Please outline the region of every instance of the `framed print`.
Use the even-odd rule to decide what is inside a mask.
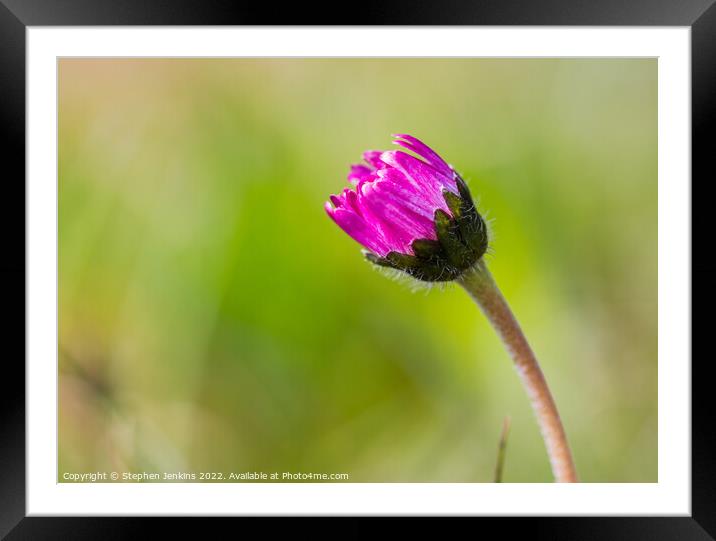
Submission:
[[[713,114],[716,9],[710,3],[571,6],[554,0],[528,10],[510,2],[440,9],[423,4],[406,14],[390,3],[346,25],[300,26],[248,9],[185,2],[183,12],[156,4],[5,2],[0,9],[5,148],[7,197],[6,232],[22,220],[24,236],[6,235],[5,298],[23,311],[5,324],[9,344],[23,341],[22,354],[7,356],[0,532],[10,538],[133,536],[146,516],[496,516],[502,530],[545,538],[711,539],[715,532],[712,406],[705,400],[710,373],[708,356],[692,355],[693,325],[709,319],[692,317],[692,289],[698,282],[692,249],[709,224],[692,220],[692,177],[705,176]],[[705,285],[695,298],[705,305],[711,288]]]

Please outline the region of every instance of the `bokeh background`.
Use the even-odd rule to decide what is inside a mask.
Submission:
[[[503,417],[512,417],[504,474],[505,482],[551,482],[548,460],[524,391],[498,339],[466,293],[454,286],[413,293],[409,285],[389,280],[362,259],[359,247],[324,214],[322,202],[345,186],[348,167],[367,149],[389,148],[391,133],[411,133],[432,146],[460,171],[492,222],[493,240],[489,264],[540,359],[559,406],[583,482],[657,482],[657,62],[652,59],[65,59],[59,63],[59,481],[65,471],[346,472],[353,482],[492,482]]]

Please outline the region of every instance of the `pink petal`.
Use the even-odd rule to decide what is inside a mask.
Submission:
[[[371,150],[372,151],[367,151],[363,153],[363,157],[366,162],[376,169],[380,169],[386,165],[379,159],[383,151]]]
[[[373,190],[368,197],[362,199],[362,205],[370,208],[374,216],[379,217],[380,222],[391,228],[394,232],[395,237],[399,238],[403,245],[409,247],[413,240],[417,238],[426,238],[437,239],[433,219],[415,212],[407,205],[405,200],[391,192],[385,182],[376,182]]]
[[[342,229],[352,238],[360,244],[382,257],[391,251],[390,249],[377,233],[374,227],[370,225],[362,218],[351,211],[340,208],[333,209],[328,202],[324,207],[327,213],[341,229]]]
[[[395,182],[390,179],[396,175],[386,176],[380,184],[382,190],[388,194],[387,196],[400,200],[404,206],[412,212],[433,222],[435,210],[439,207],[449,213],[447,205],[443,199],[437,207],[429,202],[420,194],[415,192],[411,185],[407,184],[407,181],[403,181]]]
[[[358,197],[356,191],[349,189],[344,190],[345,198],[345,206],[353,211],[357,214],[362,216],[363,212],[359,204]]]
[[[377,182],[372,182],[363,184],[357,193],[358,197],[358,202],[364,219],[376,229],[387,246],[392,250],[405,253],[406,239],[406,234],[399,225],[390,221],[385,219],[381,212],[382,207],[373,203],[376,199],[375,193]],[[381,196],[377,194],[377,199]]]
[[[342,196],[335,195],[331,194],[333,195],[330,195],[330,200],[333,204],[333,206],[337,208],[342,207],[344,202]]]
[[[418,238],[437,239],[433,215],[438,208],[450,214],[443,195],[444,188],[457,193],[455,172],[441,157],[426,145],[414,137],[402,134],[396,136],[394,143],[414,153],[418,158],[402,150],[386,151],[367,151],[363,155],[366,164],[356,164],[351,167],[348,178],[355,186],[355,190],[346,187],[341,194],[330,196],[330,201],[325,204],[325,211],[348,235],[368,249],[382,257],[392,251],[413,254],[411,243]]]
[[[417,193],[423,195],[435,209],[444,205],[444,198],[441,189],[446,188],[456,193],[457,189],[454,179],[449,185],[448,180],[431,167],[413,156],[401,151],[385,151],[381,157],[382,160],[402,173]]]
[[[432,219],[414,211],[406,205],[404,200],[389,190],[392,184],[386,181],[380,180],[369,184],[364,185],[359,197],[360,204],[367,221],[380,231],[387,244],[391,249],[399,252],[412,254],[411,242],[418,238],[436,238],[435,227]]]
[[[411,150],[426,160],[432,166],[443,175],[452,180],[454,173],[452,169],[439,155],[417,138],[406,134],[396,134],[392,136],[398,138],[405,140],[395,140],[394,143],[410,150]]]
[[[357,164],[352,166],[347,178],[352,183],[356,184],[362,180],[367,179],[372,173],[372,169],[364,165]]]

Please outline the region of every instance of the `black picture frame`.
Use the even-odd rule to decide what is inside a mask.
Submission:
[[[0,218],[3,246],[0,274],[5,321],[1,328],[6,344],[18,345],[17,352],[3,358],[3,390],[0,394],[0,537],[11,539],[105,539],[124,538],[148,532],[148,518],[38,518],[25,516],[25,283],[25,214],[26,26],[138,25],[193,25],[324,24],[477,25],[659,26],[687,26],[691,28],[692,78],[692,203],[708,204],[709,197],[693,197],[694,188],[713,182],[713,173],[707,170],[713,150],[709,137],[716,127],[716,0],[634,0],[628,3],[621,0],[536,0],[529,3],[518,0],[458,1],[439,2],[415,1],[408,5],[388,0],[356,6],[352,14],[303,4],[283,7],[218,0],[190,1],[186,0],[0,0],[0,121],[4,203]],[[498,528],[502,537],[529,533],[531,539],[600,539],[697,540],[716,539],[716,451],[715,408],[710,398],[712,383],[711,356],[692,355],[692,514],[688,517],[571,517],[477,518]],[[708,305],[714,298],[714,288],[705,282],[715,266],[693,249],[692,286],[702,284],[691,308]],[[692,247],[707,246],[711,238],[707,218],[692,211]],[[184,534],[205,535],[206,521],[162,521],[162,534],[171,536],[171,529],[178,526]],[[696,331],[708,324],[708,313],[700,318],[692,317],[692,352]],[[340,527],[342,533],[356,533],[358,526]]]

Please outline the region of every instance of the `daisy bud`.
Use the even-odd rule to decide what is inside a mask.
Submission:
[[[352,165],[348,178],[356,187],[345,189],[340,195],[333,195],[325,205],[326,212],[346,233],[367,249],[365,255],[374,264],[403,271],[417,279],[430,282],[455,280],[480,259],[487,249],[488,241],[486,223],[477,211],[468,188],[463,179],[434,150],[410,135],[396,135],[394,143],[415,153],[421,159],[401,150],[364,152],[364,164]]]

